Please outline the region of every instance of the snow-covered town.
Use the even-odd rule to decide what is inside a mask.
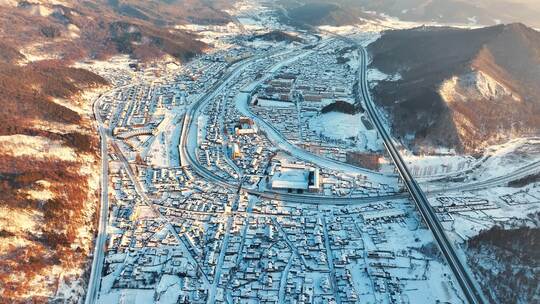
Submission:
[[[228,24],[225,30],[217,26],[184,26],[217,46],[216,50],[181,64],[167,62],[144,67],[122,56],[107,64],[89,66],[116,85],[97,99],[94,109],[104,141],[106,160],[103,181],[108,184],[97,245],[101,243],[90,281],[98,303],[463,303],[468,299],[423,216],[411,196],[384,136],[372,117],[365,87],[374,88],[379,81],[397,81],[400,75],[387,75],[368,67],[362,49],[378,38],[385,24],[365,24],[354,27],[324,27],[321,37],[282,24],[267,8],[245,0],[233,11],[239,24]],[[530,176],[538,166],[540,152],[538,138],[522,138],[493,148],[481,156],[466,156],[444,150],[434,156],[415,155],[395,140],[403,159],[422,188],[458,257],[464,260],[463,242],[495,224],[523,221],[540,209],[540,186],[538,182],[524,185],[508,183]],[[284,31],[299,39],[279,42],[250,39],[255,35],[268,30]],[[392,128],[383,109],[378,109],[384,129]],[[388,19],[392,26],[407,26]],[[509,173],[502,176],[495,171],[504,169]],[[529,151],[525,160],[518,151]]]
[[[441,304],[540,304],[540,1],[534,0],[106,0],[0,0],[0,304],[52,303],[75,304]]]

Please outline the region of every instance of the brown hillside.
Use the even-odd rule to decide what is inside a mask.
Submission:
[[[176,24],[189,22],[191,16],[182,7],[182,3],[156,4],[151,1],[142,3],[137,6],[144,15],[126,14],[119,8],[126,4],[119,4],[118,8],[103,1],[95,1],[73,2],[68,6],[50,4],[46,1],[41,1],[41,4],[30,2],[19,2],[18,6],[0,6],[0,35],[6,45],[15,45],[19,48],[30,48],[42,54],[53,55],[57,58],[66,59],[79,59],[85,57],[101,58],[118,53],[125,53],[141,59],[151,59],[167,54],[175,57],[180,60],[187,60],[204,50],[207,46],[191,33],[169,27],[165,23],[146,17],[147,12],[152,12],[158,16],[160,10],[168,10],[168,15],[163,16],[161,20],[168,20],[172,23]],[[206,21],[226,22],[226,17],[213,19],[205,14],[203,8],[198,16]],[[38,8],[48,11],[47,15],[36,13]],[[198,21],[197,17],[192,20]]]
[[[498,142],[512,136],[538,133],[540,129],[540,90],[537,85],[540,81],[540,33],[518,23],[471,30],[448,28],[418,28],[410,30],[389,31],[369,47],[373,60],[371,66],[389,74],[401,73],[402,79],[396,82],[382,82],[373,90],[377,101],[392,113],[396,136],[403,137],[407,134],[416,134],[412,144],[421,149],[435,145],[457,148],[462,151],[474,151],[488,144]]]
[[[343,4],[338,1],[309,0],[299,4],[297,2],[287,1],[281,1],[286,10],[286,14],[282,16],[284,21],[300,27],[309,26],[319,26],[324,25],[339,26],[360,24],[364,22],[359,18],[374,18],[371,14],[365,13],[361,8],[356,5]]]
[[[81,117],[77,113],[65,107],[51,101],[50,97],[68,98],[74,94],[79,93],[82,89],[107,84],[104,79],[86,70],[63,67],[57,62],[42,62],[23,66],[4,64],[0,64],[0,101],[0,122],[0,135],[27,134],[31,131],[34,119],[52,122],[75,124],[80,123]]]
[[[0,64],[3,63],[16,63],[24,59],[24,57],[18,50],[13,47],[2,42],[0,42]]]
[[[101,2],[105,3],[117,13],[121,15],[151,22],[156,25],[175,25],[181,23],[216,24],[224,24],[229,22],[232,18],[222,9],[230,8],[234,1],[230,0],[215,0],[211,1],[191,0],[107,0]]]
[[[85,209],[94,210],[97,201],[96,196],[89,188],[89,177],[80,169],[96,166],[88,158],[94,159],[97,154],[98,141],[88,117],[84,117],[70,109],[54,102],[52,98],[68,99],[86,89],[106,84],[105,79],[85,70],[65,67],[60,61],[46,61],[21,66],[7,63],[0,63],[0,137],[3,143],[15,142],[18,136],[25,136],[26,143],[45,142],[72,148],[77,154],[77,161],[69,161],[50,157],[46,150],[33,155],[14,156],[14,151],[24,150],[24,143],[18,143],[12,150],[0,144],[0,241],[0,253],[2,257],[0,264],[0,298],[7,303],[46,303],[47,297],[31,296],[33,291],[40,290],[53,292],[55,287],[48,281],[36,281],[30,286],[32,280],[49,275],[51,267],[58,266],[68,269],[80,269],[86,264],[89,253],[89,242],[80,242],[79,228],[86,227],[93,230],[92,215],[85,213]],[[38,227],[34,229],[20,228],[18,222],[25,218],[24,214],[38,214]],[[45,201],[30,196],[31,191],[50,191],[54,197]],[[42,128],[52,123],[60,126],[69,125],[78,126],[77,131],[66,131]],[[80,155],[86,155],[84,162]],[[19,276],[10,276],[15,272]]]
[[[144,60],[150,60],[168,54],[184,62],[208,47],[189,32],[175,29],[169,25],[192,22],[217,23],[228,22],[230,17],[220,10],[229,0],[212,1],[192,0],[115,1],[109,0],[64,1],[65,5],[59,5],[47,0],[0,1],[0,239],[0,303],[79,303],[84,295],[76,292],[84,289],[96,220],[99,195],[97,189],[99,181],[98,137],[87,106],[82,108],[81,103],[91,101],[76,99],[82,92],[108,84],[103,78],[86,70],[70,67],[73,61],[88,58],[106,58],[120,53]],[[54,299],[55,293],[61,281],[75,288],[69,299]]]

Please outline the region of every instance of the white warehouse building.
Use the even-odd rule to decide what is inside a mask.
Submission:
[[[271,179],[271,185],[272,189],[281,190],[286,190],[290,192],[295,191],[301,192],[304,191],[308,191],[315,192],[319,190],[320,184],[319,169],[302,165],[282,164],[280,168],[276,170]]]

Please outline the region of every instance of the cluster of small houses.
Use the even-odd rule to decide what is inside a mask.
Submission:
[[[373,282],[377,293],[390,295],[391,302],[397,303],[402,285],[397,277],[385,269],[393,267],[394,253],[381,250],[367,251],[356,223],[348,216],[349,212],[357,212],[366,232],[376,245],[386,242],[380,223],[400,222],[407,214],[389,205],[370,205],[357,210],[348,210],[340,216],[325,216],[313,210],[287,206],[282,201],[260,199],[253,204],[245,193],[239,194],[198,178],[189,167],[167,168],[153,167],[143,160],[133,166],[139,181],[155,204],[148,206],[136,194],[135,187],[124,169],[111,170],[112,190],[111,208],[107,242],[106,275],[115,276],[111,288],[144,289],[157,289],[169,275],[180,290],[179,302],[199,303],[206,302],[208,294],[203,276],[210,282],[217,280],[216,302],[223,303],[230,296],[235,303],[276,303],[281,291],[284,298],[300,303],[329,303],[339,298],[341,303],[356,303],[360,298],[350,266],[366,257],[368,261],[360,271]],[[390,185],[371,183],[366,176],[354,176],[319,168],[310,164],[284,157],[271,145],[252,119],[240,115],[234,108],[234,94],[219,95],[203,110],[207,120],[203,130],[198,132],[198,157],[202,165],[227,178],[237,178],[238,169],[245,173],[245,182],[261,189],[268,188],[284,192],[372,196],[396,192]],[[127,143],[120,148],[133,152],[142,149],[168,117],[163,114],[168,109],[187,104],[189,95],[195,95],[214,83],[227,65],[247,55],[240,50],[226,58],[214,55],[196,61],[172,81],[156,82],[149,86],[133,86],[105,100],[100,113],[114,130],[113,135]],[[287,102],[319,103],[311,111],[320,111],[326,99],[346,99],[352,96],[352,87],[344,87],[341,83],[352,83],[354,75],[346,65],[336,64],[334,53],[324,53],[309,57],[279,73],[259,90],[257,98]],[[219,278],[215,278],[225,237],[226,218],[218,214],[230,214],[233,203],[237,204],[233,211],[246,214],[234,216]],[[276,123],[295,119],[296,107],[268,108],[265,115],[275,114]],[[171,225],[161,220],[162,216],[173,220]],[[261,216],[247,216],[247,210]],[[302,129],[299,119],[295,130]]]
[[[265,204],[276,210],[281,209],[282,216],[277,219],[263,216],[246,218],[241,216],[235,217],[218,286],[231,285],[232,297],[241,303],[257,300],[274,304],[280,285],[280,274],[290,262],[291,254],[295,256],[289,267],[289,277],[284,288],[288,297],[297,299],[299,304],[334,299],[329,275],[319,277],[307,274],[322,271],[328,274],[328,264],[330,259],[334,268],[338,294],[343,303],[354,302],[359,296],[353,287],[353,277],[347,265],[363,256],[364,248],[355,226],[346,218],[329,216],[320,217],[313,211],[284,207],[280,201],[259,201],[251,212],[259,212]],[[234,194],[224,190],[204,188],[204,183],[193,183],[194,190],[179,193],[161,202],[165,207],[159,209],[169,218],[176,218],[175,225],[180,241],[170,233],[164,223],[156,220],[156,215],[152,209],[141,204],[134,194],[134,188],[124,170],[112,174],[115,196],[112,211],[112,227],[107,249],[110,256],[121,254],[136,254],[138,258],[117,263],[110,261],[108,270],[112,272],[118,267],[124,267],[114,282],[113,288],[155,288],[163,275],[175,275],[181,278],[182,298],[192,302],[204,301],[207,294],[202,286],[200,268],[205,274],[215,273],[220,249],[223,244],[224,219],[216,216],[198,215],[198,212],[222,213],[234,198]],[[402,211],[389,204],[372,204],[347,211],[359,213],[368,232],[379,223],[397,221],[407,215]],[[373,281],[377,292],[384,294],[390,291],[399,295],[400,281],[385,270],[389,265],[378,264],[377,252],[372,252],[367,256],[373,261],[365,271]],[[182,178],[186,182],[190,181],[185,172],[180,169],[155,168],[149,171],[147,178],[157,185]],[[225,295],[222,289],[218,289],[217,302],[224,302]],[[185,244],[188,253],[169,248],[179,248],[180,243]],[[247,198],[243,198],[242,206],[238,211],[246,211]],[[333,233],[325,235],[324,229],[329,229]],[[220,208],[204,208],[213,204]],[[377,244],[377,236],[372,235],[373,241]],[[325,241],[329,244],[330,252],[326,248]]]

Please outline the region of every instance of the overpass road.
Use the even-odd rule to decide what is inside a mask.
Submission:
[[[384,143],[406,186],[422,217],[432,233],[436,242],[453,273],[462,290],[464,295],[469,303],[486,303],[483,295],[481,291],[467,267],[465,262],[461,260],[448,237],[445,233],[442,225],[438,219],[426,196],[413,177],[400,154],[387,130],[382,122],[374,105],[368,89],[367,78],[367,52],[363,47],[359,46],[361,57],[360,77],[359,79],[361,88],[360,93],[365,103],[367,112],[383,139]]]

